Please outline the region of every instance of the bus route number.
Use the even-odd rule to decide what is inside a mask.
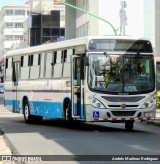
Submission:
[[[125,85],[124,90],[129,92],[130,90],[130,92],[133,91],[137,91],[136,86],[126,86]]]

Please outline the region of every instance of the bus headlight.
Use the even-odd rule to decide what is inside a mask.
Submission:
[[[100,108],[101,106],[101,104],[99,103],[97,103],[97,107]]]
[[[94,106],[96,108],[103,108],[104,109],[105,108],[103,104],[98,100],[94,98],[92,100],[92,106]]]
[[[151,98],[149,99],[143,104],[141,108],[149,108],[153,106],[154,105],[154,101],[156,101]]]

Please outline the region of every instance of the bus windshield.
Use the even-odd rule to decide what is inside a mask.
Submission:
[[[145,93],[149,92],[155,89],[155,82],[154,65],[153,56],[151,55],[128,54],[120,55],[116,54],[108,55],[110,54],[95,53],[91,53],[89,56],[89,60],[90,64],[89,69],[89,79],[88,77],[89,88],[95,91],[100,92],[117,94],[124,93],[128,94]]]

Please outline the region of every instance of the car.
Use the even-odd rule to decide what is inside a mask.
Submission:
[[[4,84],[2,83],[0,83],[0,94],[3,94],[4,92]]]

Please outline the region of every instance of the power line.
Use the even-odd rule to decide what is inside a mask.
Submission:
[[[103,21],[111,26],[112,30],[113,30],[115,35],[117,35],[117,32],[115,31],[117,31],[111,23],[103,18],[100,17],[88,11],[86,11],[80,8],[70,4],[62,1],[60,0],[55,0],[65,5],[75,9],[81,11],[94,17]]]

